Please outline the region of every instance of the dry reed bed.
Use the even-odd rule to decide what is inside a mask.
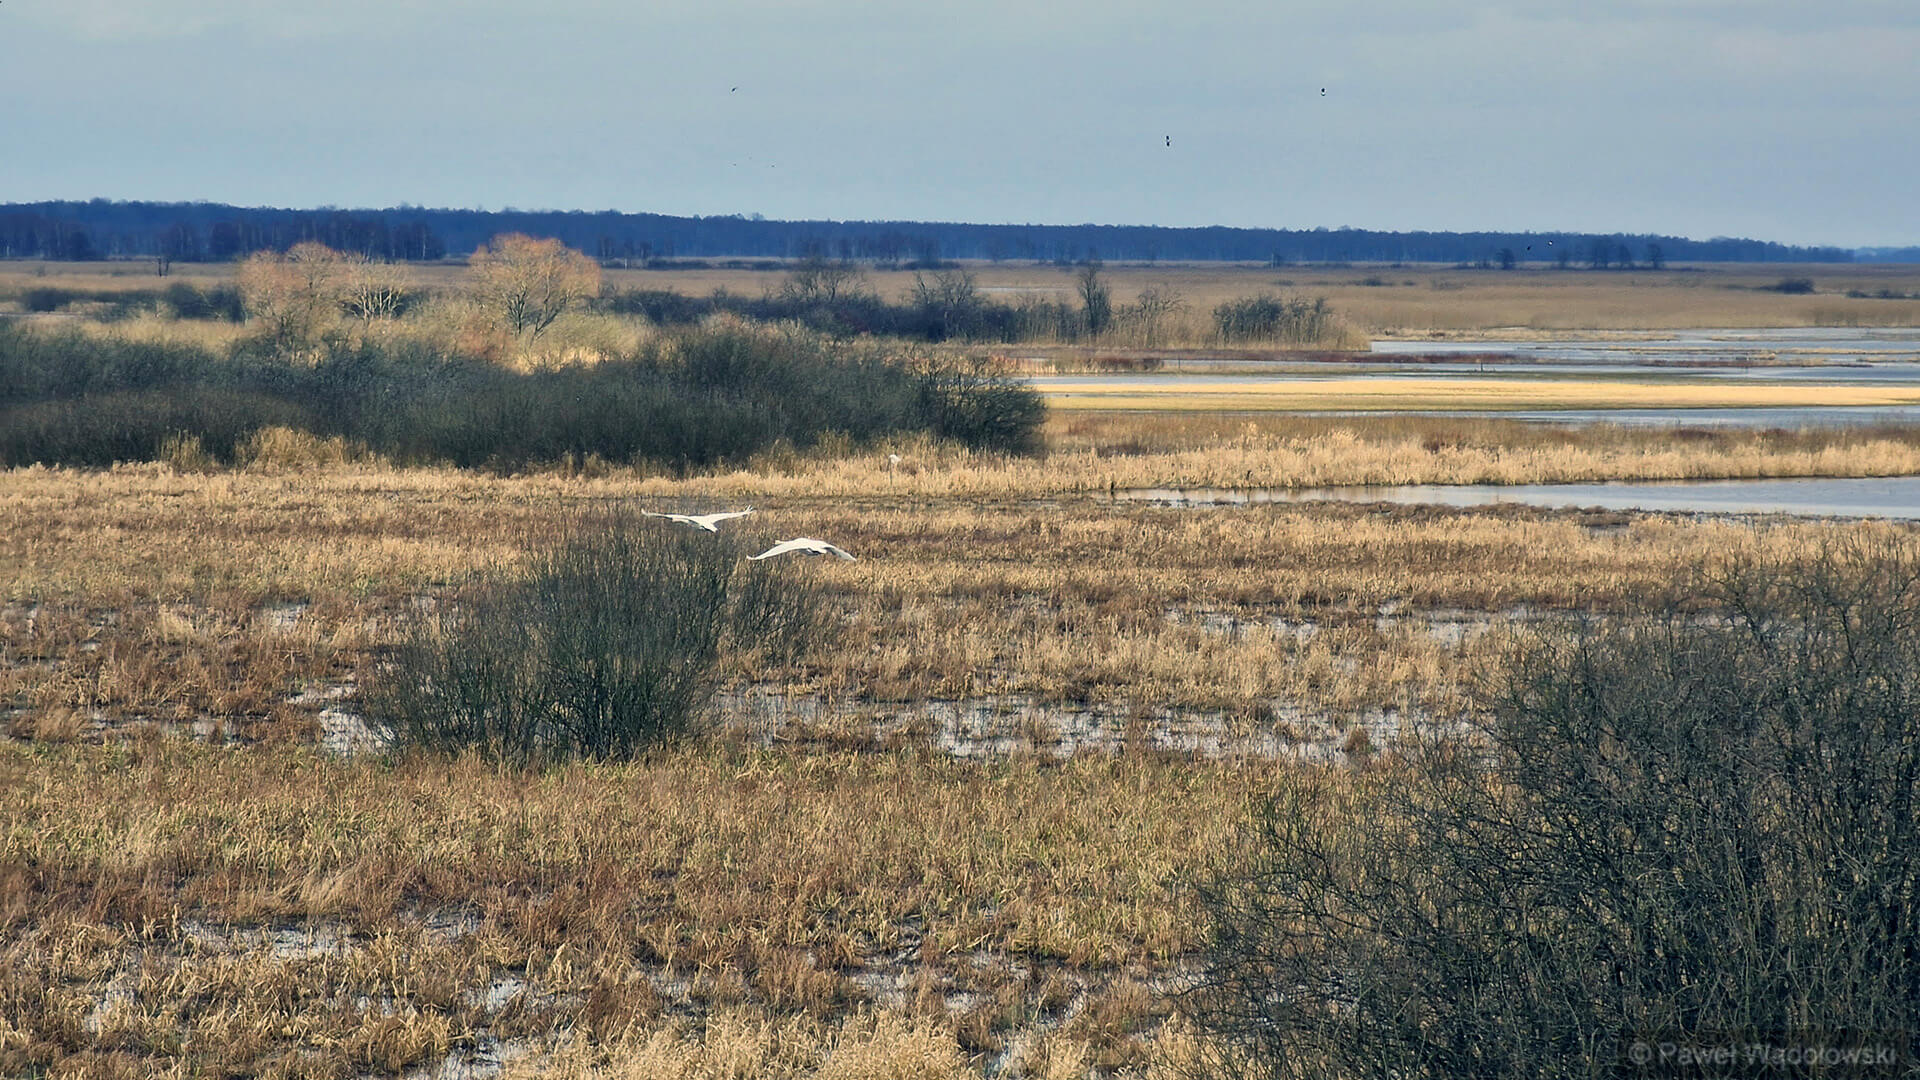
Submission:
[[[1614,443],[1509,447],[1452,443],[1443,438],[1370,438],[1362,421],[1303,439],[1254,431],[1215,446],[1143,452],[1057,452],[1044,459],[1012,459],[957,450],[909,450],[902,468],[889,473],[882,455],[826,461],[809,466],[740,470],[704,478],[694,487],[667,477],[648,478],[633,486],[636,493],[671,497],[691,490],[716,496],[878,496],[910,499],[1039,497],[1127,488],[1228,487],[1290,488],[1353,485],[1481,483],[1506,484],[1627,480],[1904,475],[1920,473],[1920,447],[1908,437],[1859,437],[1836,432],[1822,444],[1785,447],[1757,434],[1720,438],[1705,446],[1627,439]]]
[[[1142,1068],[1167,1002],[1149,988],[1196,945],[1176,882],[1224,847],[1245,803],[1270,781],[1272,766],[1224,767],[1125,755],[1050,765],[1029,758],[974,766],[923,754],[768,754],[711,746],[668,752],[631,766],[572,766],[530,776],[470,762],[332,760],[301,749],[232,752],[173,739],[102,746],[0,747],[0,921],[6,929],[0,973],[0,1069],[140,1076],[174,1061],[195,1075],[345,1075],[417,1067],[485,1039],[571,1032],[609,1067],[678,1046],[684,1059],[727,1031],[727,1015],[806,1021],[780,1040],[809,1067],[754,1075],[811,1075],[824,1048],[850,1035],[826,1022],[865,1007],[882,1009],[895,1034],[962,1076],[961,1058],[1017,1051],[1015,1075],[1041,1075],[1048,1057]]]

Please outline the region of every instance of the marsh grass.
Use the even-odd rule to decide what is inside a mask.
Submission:
[[[10,1028],[0,1045],[4,1069],[103,1067],[113,1053],[134,1070],[341,1075],[424,1066],[479,1037],[576,1032],[561,1060],[584,1075],[635,1075],[647,1060],[709,1067],[738,1051],[740,1024],[763,1033],[747,1041],[772,1075],[859,1076],[860,1061],[916,1061],[966,1076],[1017,1036],[1039,1041],[1025,1056],[1043,1064],[1057,1038],[1061,1057],[1145,1069],[1164,1010],[1137,982],[1192,946],[1173,890],[1266,773],[1127,757],[1049,765],[1029,760],[970,766],[916,753],[823,756],[690,747],[625,766],[576,766],[529,775],[469,761],[332,762],[305,750],[231,752],[169,740],[47,752],[0,746],[0,774],[19,795],[0,812],[0,908],[7,930],[0,984]],[[995,1002],[993,1016],[967,1036],[968,1002]],[[504,979],[525,988],[496,1000],[486,992]],[[1071,1008],[1090,1019],[1059,1026]]]
[[[601,511],[563,522],[558,538],[478,580],[445,611],[415,623],[387,663],[376,669],[362,698],[374,724],[398,744],[454,753],[474,751],[522,764],[572,756],[625,759],[695,732],[716,685],[723,653],[763,653],[794,661],[823,642],[834,625],[821,612],[818,591],[783,564],[755,565],[735,539],[670,528],[635,514]]]
[[[1443,714],[1460,700],[1459,668],[1481,648],[1481,632],[1434,637],[1424,613],[1464,612],[1490,629],[1512,613],[1610,608],[1658,587],[1671,567],[1733,545],[1780,553],[1803,549],[1835,527],[1809,521],[1760,527],[1673,518],[1577,515],[1508,507],[1465,512],[1354,506],[1262,506],[1204,512],[1069,499],[1044,508],[1023,497],[931,505],[896,471],[903,495],[881,496],[888,474],[872,471],[859,499],[764,498],[753,528],[830,538],[863,558],[802,568],[844,628],[843,644],[799,662],[775,648],[742,653],[724,666],[726,679],[849,704],[985,697],[1264,716],[1285,705],[1328,711],[1330,720],[1378,709]],[[6,697],[37,711],[8,723],[80,736],[96,729],[43,715],[94,716],[111,731],[132,722],[215,719],[252,738],[309,736],[322,703],[289,704],[306,690],[369,672],[416,609],[453,603],[475,571],[518,565],[527,546],[550,543],[578,511],[664,497],[670,509],[709,508],[700,483],[556,474],[513,478],[350,464],[191,473],[153,466],[105,471],[13,470],[0,494],[0,627],[7,635]],[[174,616],[210,628],[192,665],[162,625]],[[301,604],[290,638],[272,611]],[[854,725],[838,734],[869,743],[874,733]]]
[[[1155,751],[1146,727],[1158,710],[1202,711],[1288,742],[1309,713],[1336,731],[1329,814],[1301,820],[1344,844],[1403,768],[1405,747],[1358,716],[1454,718],[1470,704],[1468,672],[1499,658],[1508,627],[1623,611],[1670,588],[1676,568],[1732,552],[1784,566],[1840,536],[1909,536],[1908,526],[1357,506],[1260,506],[1201,512],[1110,502],[1114,488],[1920,473],[1920,443],[1908,428],[1786,433],[1543,428],[1494,420],[1075,413],[1050,418],[1044,459],[969,448],[922,433],[773,441],[704,472],[570,452],[517,473],[395,466],[390,447],[275,420],[222,440],[157,426],[171,461],[93,469],[18,468],[0,474],[0,835],[0,1071],[8,1074],[354,1076],[431,1069],[499,1040],[528,1053],[508,1074],[588,1077],[1185,1076],[1223,1051],[1169,1013],[1203,943],[1179,884],[1230,843],[1245,810],[1302,775],[1284,758],[1210,760]],[[474,756],[325,756],[313,748],[326,708],[348,708],[423,612],[457,613],[476,571],[520,568],[584,509],[716,509],[747,497],[761,508],[746,536],[823,535],[862,558],[800,568],[843,635],[833,650],[740,649],[720,666],[727,683],[821,702],[823,718],[762,743],[722,708],[711,740],[658,747],[627,763],[508,769]],[[1110,269],[1123,299],[1139,276],[1182,290],[1190,314],[1260,290],[1330,296],[1337,311],[1426,310],[1418,332],[1495,317],[1517,325],[1774,325],[1836,298],[1685,286],[1749,281],[1738,275],[1475,275],[1407,271],[1418,286],[1341,285],[1355,271]],[[924,724],[877,737],[859,710],[980,699],[1034,703],[1014,750],[972,762],[947,759]],[[586,316],[552,331],[552,355],[489,354],[493,363],[563,379],[604,367],[607,348],[662,348],[667,339],[629,319]],[[1113,750],[1055,760],[1045,710],[1099,707],[1129,719]],[[366,338],[399,350],[484,333],[442,294]],[[119,340],[218,352],[235,331],[151,320]],[[718,346],[675,361],[722,374],[752,357]],[[981,280],[1063,284],[1059,271],[983,267]],[[775,604],[765,610],[769,646],[804,639]],[[427,290],[453,291],[458,269],[417,268]],[[1857,287],[1912,289],[1905,280],[1858,267]]]

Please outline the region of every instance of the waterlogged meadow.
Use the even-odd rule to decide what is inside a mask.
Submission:
[[[151,440],[93,463],[18,464],[0,476],[0,1073],[56,1076],[388,1076],[472,1068],[477,1075],[603,1077],[1183,1077],[1278,1067],[1267,1032],[1320,1040],[1291,1075],[1356,1075],[1341,1033],[1288,1014],[1233,1028],[1230,977],[1319,962],[1294,939],[1237,970],[1224,929],[1251,881],[1364,891],[1365,880],[1315,877],[1274,854],[1331,854],[1439,889],[1438,863],[1392,862],[1384,843],[1433,807],[1405,795],[1446,772],[1423,739],[1493,747],[1480,725],[1559,632],[1670,609],[1681,628],[1711,625],[1731,601],[1700,584],[1756,565],[1789,582],[1842,546],[1900,552],[1908,526],[1781,517],[1330,504],[1181,507],[1115,500],[1123,489],[1920,474],[1920,436],[1899,425],[1796,431],[1565,427],[1447,416],[1352,417],[1056,410],[1029,414],[995,367],[740,323],[681,332],[568,309],[542,331],[490,338],[438,268],[414,283],[436,288],[389,325],[341,323],[279,359],[258,355],[260,326],[176,319],[15,328],[63,344],[69,364],[10,367],[9,408],[79,410],[144,393],[225,428],[149,425]],[[712,684],[686,731],[599,760],[547,752],[390,750],[366,723],[420,628],[485,610],[514,621],[487,640],[558,641],[539,603],[485,606],[590,521],[625,512],[640,536],[697,543],[704,535],[632,511],[700,513],[754,506],[716,539],[752,552],[788,537],[821,537],[858,556],[781,567],[830,623],[805,650],[740,633],[709,648]],[[712,455],[571,445],[480,441],[503,407],[565,384],[589,396],[624,363],[741,421]],[[861,428],[807,394],[719,393],[763,378],[878,388]],[[502,355],[414,367],[404,350],[465,335]],[[371,407],[401,374],[431,391],[410,411]],[[52,369],[99,382],[90,390],[32,381]],[[1531,757],[1499,776],[1523,792]],[[82,431],[49,420],[35,439]]]

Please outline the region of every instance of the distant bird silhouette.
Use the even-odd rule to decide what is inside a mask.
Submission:
[[[856,561],[857,557],[826,541],[802,537],[780,542],[760,554],[748,556],[748,559],[756,561],[790,553],[795,553],[813,556],[830,554],[844,560]]]
[[[730,88],[730,93],[737,92],[738,88],[739,87],[735,86]]]
[[[644,516],[662,518],[697,528],[712,533],[718,533],[717,526],[719,522],[752,514],[757,511],[750,507],[744,510],[732,512],[719,512],[703,515],[690,515],[641,511]]]
[[[1166,138],[1166,145],[1169,149],[1171,146],[1171,138],[1169,134]]]

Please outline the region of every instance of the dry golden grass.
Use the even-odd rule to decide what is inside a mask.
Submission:
[[[850,498],[800,493],[805,473],[673,481],[627,475],[502,477],[348,464],[283,465],[236,472],[178,473],[159,465],[95,472],[25,469],[0,476],[0,646],[9,658],[0,694],[30,708],[9,726],[40,738],[88,735],[99,722],[212,723],[237,736],[308,738],[325,699],[296,696],[343,680],[366,663],[419,598],[450,597],[471,573],[516,559],[525,541],[551,536],[570,512],[611,503],[709,508],[748,490],[763,512],[742,526],[753,537],[826,536],[863,559],[809,568],[836,592],[847,618],[847,642],[798,671],[747,664],[731,677],[821,705],[786,735],[871,742],[876,717],[901,714],[927,698],[1105,709],[1149,718],[1165,710],[1211,712],[1256,728],[1286,716],[1338,725],[1372,710],[1441,715],[1458,703],[1463,673],[1507,613],[1610,605],[1661,586],[1675,568],[1744,542],[1783,554],[1809,548],[1831,527],[1808,521],[1762,529],[1668,518],[1586,517],[1509,507],[1470,512],[1300,505],[1197,512],[1060,495],[1061,478],[1022,462],[983,495],[871,465]],[[1098,457],[1099,431],[1080,432],[1091,448],[1053,467],[1161,469],[1119,476],[1158,481],[1185,459],[1214,469],[1293,454],[1292,475],[1312,476],[1315,461],[1350,470],[1474,454],[1509,471],[1550,459],[1727,469],[1730,463],[1832,462],[1914,452],[1903,445],[1725,437],[1684,445],[1629,432],[1595,445],[1429,447],[1397,429],[1383,446],[1339,430],[1277,445]],[[818,491],[849,475],[835,462],[812,478]],[[1435,636],[1425,620],[1443,611],[1463,628]]]
[[[1243,804],[1266,784],[1272,766],[1225,768],[1133,757],[969,765],[919,753],[806,755],[692,748],[630,766],[573,767],[530,776],[463,761],[333,761],[306,750],[228,751],[170,739],[47,751],[0,745],[0,778],[14,795],[0,809],[0,998],[8,1018],[0,1052],[4,1072],[179,1066],[190,1075],[389,1074],[435,1061],[485,1035],[541,1042],[550,1032],[575,1033],[562,1060],[574,1075],[637,1076],[653,1062],[687,1075],[958,1076],[1012,1046],[1043,1067],[1052,1054],[1145,1069],[1166,1005],[1141,982],[1195,947],[1194,926],[1175,897],[1176,881],[1225,843]],[[716,1072],[724,1061],[749,1062],[748,1072]]]
[[[848,619],[842,647],[800,669],[732,672],[828,706],[769,751],[734,737],[662,752],[640,763],[513,774],[474,761],[331,759],[311,747],[324,691],[364,669],[419,597],[446,596],[471,571],[509,559],[577,508],[638,500],[655,507],[711,506],[724,479],[478,475],[350,463],[277,436],[254,470],[181,474],[160,466],[0,473],[0,706],[10,739],[0,747],[0,1072],[59,1075],[397,1075],[495,1044],[524,1055],[514,1076],[908,1076],[1169,1077],[1205,1050],[1170,1014],[1168,991],[1198,943],[1176,885],[1227,845],[1244,806],[1294,765],[1284,759],[1166,756],[1129,732],[1118,751],[1055,761],[1046,730],[981,763],[950,760],[910,723],[881,749],[860,707],[916,709],[935,697],[1025,698],[1047,709],[1218,710],[1236,727],[1306,739],[1279,701],[1347,720],[1334,757],[1362,769],[1391,768],[1391,739],[1350,719],[1369,710],[1445,714],[1498,636],[1434,635],[1430,616],[1495,627],[1510,614],[1606,606],[1664,588],[1678,567],[1735,549],[1784,558],[1813,549],[1835,526],[1796,522],[1767,527],[1619,515],[1274,506],[1201,513],[1056,496],[1035,467],[987,498],[889,491],[918,477],[868,464],[855,498],[774,494],[749,523],[769,535],[822,534],[861,553],[861,562],[816,565]],[[1494,423],[1435,426],[1383,425],[1391,448],[1445,433],[1465,445],[1530,444],[1534,452],[1813,453],[1842,435],[1678,441],[1630,432],[1545,433]],[[1235,438],[1316,443],[1331,460],[1365,451],[1357,434],[1280,420],[1252,432],[1080,416],[1054,432],[1086,454],[1123,442],[1144,458],[1229,451]]]

